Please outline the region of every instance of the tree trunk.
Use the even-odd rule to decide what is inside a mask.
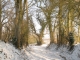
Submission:
[[[19,33],[20,33],[19,28],[20,30],[19,22],[20,14],[19,16],[20,11],[19,13],[20,5],[19,7],[20,1],[16,0],[15,0],[16,12],[15,25],[15,32],[14,36],[17,40],[17,44],[16,44],[18,48],[20,48],[20,44]]]
[[[2,27],[1,16],[1,9],[2,11],[1,6],[1,0],[0,1],[0,38],[1,40],[2,32]]]
[[[43,41],[42,42],[43,33],[43,29],[40,33],[39,40],[39,45],[42,45]]]
[[[26,46],[30,45],[28,44],[29,32],[29,24],[28,13],[28,1],[26,0],[26,16],[27,24],[26,29],[27,27],[27,33],[26,38],[27,36],[26,45]]]
[[[62,43],[62,29],[61,31],[62,27],[62,4],[60,0],[59,2],[59,43],[58,41],[59,47]]]
[[[78,41],[76,42],[80,42],[80,25],[78,28]]]
[[[69,25],[68,29],[69,27],[69,32],[73,32],[73,23],[72,25],[73,21],[74,17],[73,18],[74,13],[74,9],[71,7],[73,7],[72,2],[73,1],[69,0],[68,13],[69,24],[68,27]]]
[[[73,21],[73,12],[74,12],[72,8],[69,12],[69,32],[72,32],[73,30],[73,23],[72,25]]]
[[[51,21],[51,19],[49,15],[47,19],[48,19],[49,30],[50,36],[50,44],[54,43],[53,34],[52,26]]]
[[[0,39],[1,41],[2,31],[2,24],[0,22]]]

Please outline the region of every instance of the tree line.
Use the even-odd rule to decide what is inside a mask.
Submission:
[[[21,47],[25,46],[25,47],[29,45],[29,36],[33,34],[34,34],[38,37],[37,41],[37,45],[41,45],[43,43],[43,39],[41,38],[43,38],[45,29],[49,31],[50,39],[50,44],[55,43],[57,43],[59,45],[67,44],[68,40],[67,42],[66,37],[68,36],[69,32],[72,32],[74,35],[76,41],[75,42],[75,43],[79,43],[80,41],[80,1],[78,0],[12,0],[14,1],[10,0],[0,0],[0,39],[6,42],[8,42],[12,39],[17,48],[21,48]],[[37,23],[41,26],[41,27],[39,31],[39,32],[38,34],[34,22],[36,18]],[[34,16],[35,19],[33,19]]]

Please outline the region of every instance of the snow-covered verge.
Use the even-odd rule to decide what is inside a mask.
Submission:
[[[5,42],[0,41],[0,60],[80,60],[80,44],[75,45],[74,50],[73,52],[68,51],[67,47],[63,46],[57,49],[57,45],[55,44],[53,44],[48,47],[46,46],[48,45],[44,44],[40,46],[31,45],[24,49],[20,50],[17,49],[12,45],[8,43],[3,43]]]
[[[0,42],[0,60],[23,60],[28,59],[27,55],[25,54],[24,50],[21,50],[21,51],[17,49],[12,45],[7,43],[5,43],[1,41]]]
[[[62,60],[80,60],[80,44],[77,44],[75,45],[73,50],[71,51],[67,51],[70,50],[66,47],[68,46],[62,46],[57,49],[57,45],[53,44],[51,45],[50,45],[48,49],[51,51],[56,52],[58,52],[58,55],[62,58],[64,59]],[[52,49],[52,47],[53,47],[53,48]],[[61,60],[61,59],[60,58],[60,60]]]

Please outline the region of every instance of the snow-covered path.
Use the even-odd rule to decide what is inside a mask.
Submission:
[[[41,46],[32,46],[28,47],[27,51],[26,52],[27,55],[29,60],[80,60],[80,43],[79,45],[75,45],[75,49],[74,50],[72,54],[70,51],[69,52],[67,48],[62,46],[63,47],[60,47],[57,51],[56,49],[57,45],[53,44],[48,48],[47,49],[45,44]]]
[[[28,56],[30,60],[64,60],[63,57],[62,59],[59,53],[60,52],[51,51],[48,49],[46,49],[46,45],[41,45],[43,46],[30,46],[30,49],[28,53],[27,51],[28,55],[31,55],[29,56]]]
[[[72,54],[70,51],[68,51],[67,47],[65,47],[61,46],[57,51],[56,47],[57,49],[57,45],[55,44],[50,45],[47,49],[46,47],[48,46],[46,44],[39,46],[31,45],[33,46],[28,46],[27,48],[19,50],[15,48],[12,44],[2,42],[1,40],[0,43],[0,60],[80,60],[80,44],[77,44],[76,43],[75,48]]]

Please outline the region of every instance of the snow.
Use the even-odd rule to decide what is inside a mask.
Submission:
[[[24,53],[19,50],[15,48],[14,47],[13,45],[6,43],[5,43],[1,41],[0,42],[0,60],[24,60],[24,56],[23,58],[24,54],[23,55],[21,54]],[[26,57],[28,56],[26,55],[25,55]]]
[[[40,46],[34,45],[30,45],[26,48],[21,50],[16,49],[13,45],[9,43],[5,43],[1,41],[0,42],[0,60],[80,60],[80,44],[76,44],[74,48],[73,52],[68,51],[68,48],[66,46],[62,46],[57,49],[57,45],[56,44],[52,44],[49,46],[48,46],[45,44],[44,44]]]

